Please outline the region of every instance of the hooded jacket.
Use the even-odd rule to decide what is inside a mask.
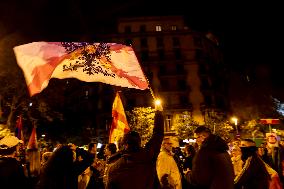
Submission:
[[[151,189],[156,188],[154,185],[157,178],[156,167],[156,162],[164,135],[164,125],[162,112],[157,111],[155,116],[155,120],[154,125],[153,134],[151,138],[144,148],[140,148],[139,150],[134,152],[128,151],[119,152],[113,156],[117,158],[110,158],[112,159],[116,159],[110,166],[108,170],[107,177],[106,189]]]
[[[225,141],[220,137],[211,133],[204,141],[200,148],[194,157],[192,171],[186,176],[191,185],[195,186],[195,188],[202,189],[234,189],[234,173],[231,158],[227,151],[228,147]]]

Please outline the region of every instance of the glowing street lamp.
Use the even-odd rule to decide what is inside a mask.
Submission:
[[[237,135],[238,133],[238,129],[237,125],[238,123],[238,119],[236,117],[232,117],[231,119],[234,123],[236,130]]]
[[[163,111],[162,102],[161,100],[157,98],[157,100],[156,98],[154,102],[155,104],[155,109],[161,111]]]
[[[155,105],[161,105],[161,100],[160,99],[156,99],[155,101]]]

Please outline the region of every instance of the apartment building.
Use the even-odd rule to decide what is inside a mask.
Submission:
[[[200,124],[204,124],[207,116],[211,116],[215,114],[223,114],[228,108],[227,91],[226,83],[227,81],[224,66],[223,54],[218,45],[216,38],[210,33],[197,32],[186,26],[183,16],[167,16],[159,17],[154,17],[142,17],[120,18],[117,22],[117,31],[112,34],[104,34],[99,36],[101,40],[109,42],[116,42],[132,46],[137,56],[143,70],[149,81],[152,90],[155,96],[162,99],[165,111],[166,119],[166,131],[170,132],[173,124],[178,116],[181,116],[184,111],[190,112],[193,119]],[[153,102],[153,96],[150,90],[123,89],[123,97],[125,101],[125,109],[129,109],[136,106],[151,106]]]

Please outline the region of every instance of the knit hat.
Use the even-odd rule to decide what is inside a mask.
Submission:
[[[18,139],[17,137],[9,135],[10,136],[6,136],[0,140],[0,146],[4,147],[11,148],[19,144],[19,143],[23,143],[23,141]]]

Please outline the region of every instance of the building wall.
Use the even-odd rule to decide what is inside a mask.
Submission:
[[[223,60],[223,56],[215,41],[206,38],[205,34],[194,31],[185,25],[183,17],[179,16],[167,16],[163,17],[150,17],[122,18],[117,21],[117,33],[105,36],[115,42],[132,46],[156,96],[160,97],[163,101],[165,113],[170,121],[167,131],[171,130],[170,126],[174,123],[177,115],[185,111],[191,112],[194,120],[203,125],[206,112],[219,111],[224,111],[226,104],[225,87],[222,69]],[[131,106],[147,106],[152,105],[153,99],[149,91],[128,90],[129,95],[126,94],[128,102],[127,104]]]

